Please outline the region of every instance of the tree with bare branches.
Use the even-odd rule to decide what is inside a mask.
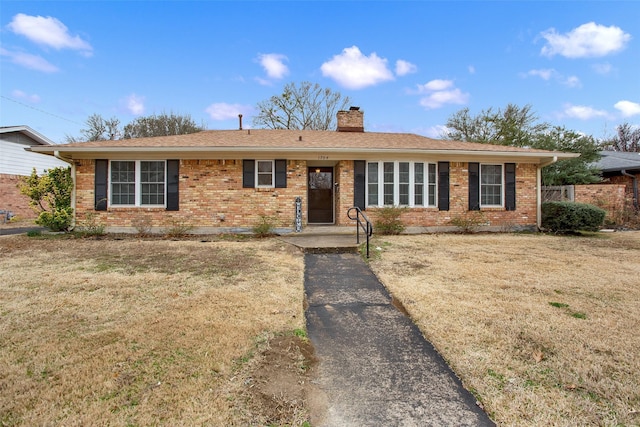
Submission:
[[[344,97],[339,93],[309,82],[303,82],[298,85],[289,82],[284,88],[282,94],[273,96],[257,104],[258,115],[253,118],[253,125],[260,128],[277,129],[291,129],[330,130],[336,128],[336,115],[338,111],[346,109],[350,102],[349,97]]]

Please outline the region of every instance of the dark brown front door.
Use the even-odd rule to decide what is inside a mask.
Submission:
[[[308,222],[318,224],[332,224],[334,221],[333,206],[333,167],[310,167],[308,171]]]

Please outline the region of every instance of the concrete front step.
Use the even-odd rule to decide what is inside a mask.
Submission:
[[[278,237],[281,240],[294,245],[302,249],[306,253],[358,253],[358,246],[355,234],[316,234],[312,235],[306,234],[296,234]]]

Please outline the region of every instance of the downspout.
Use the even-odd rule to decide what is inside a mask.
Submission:
[[[638,211],[639,207],[638,194],[638,181],[636,176],[627,172],[624,168],[621,172],[622,175],[632,178],[633,198],[633,206],[636,211]]]
[[[542,229],[541,228],[541,218],[542,214],[541,210],[542,200],[542,193],[541,189],[542,183],[541,175],[542,168],[543,168],[554,163],[558,160],[557,156],[553,156],[552,160],[540,164],[537,169],[537,191],[536,214],[536,225],[538,230]]]
[[[54,157],[71,165],[71,174],[73,185],[73,190],[71,196],[71,206],[73,210],[73,215],[71,227],[71,231],[75,228],[76,222],[76,175],[75,162],[69,159],[62,157],[59,151],[55,149],[54,153]]]

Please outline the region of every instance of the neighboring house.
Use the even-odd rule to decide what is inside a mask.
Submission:
[[[601,159],[594,165],[602,171],[603,180],[612,184],[620,184],[625,185],[627,197],[632,200],[632,204],[635,210],[639,210],[638,187],[638,181],[640,178],[640,153],[634,152],[626,152],[600,151]]]
[[[18,186],[23,176],[29,176],[35,167],[38,174],[42,174],[45,170],[57,167],[69,167],[68,163],[51,156],[47,156],[34,152],[24,150],[32,146],[51,146],[54,142],[27,126],[8,126],[0,128],[0,210],[7,211],[19,216],[28,218],[35,217],[35,213],[29,206],[29,199],[19,192]]]
[[[88,214],[105,225],[107,231],[130,231],[149,226],[159,229],[177,224],[194,227],[193,232],[221,232],[249,230],[266,217],[280,228],[293,230],[296,219],[296,199],[301,200],[302,225],[353,225],[346,213],[350,207],[359,206],[374,220],[381,206],[407,206],[401,217],[405,225],[427,231],[449,228],[451,220],[477,210],[481,211],[488,227],[493,229],[536,228],[540,219],[540,169],[560,158],[576,157],[576,154],[522,148],[431,139],[413,134],[364,132],[363,111],[353,106],[349,111],[338,111],[338,131],[236,129],[206,131],[185,135],[32,147],[32,151],[57,155],[71,161],[75,182],[74,207],[79,224]]]

